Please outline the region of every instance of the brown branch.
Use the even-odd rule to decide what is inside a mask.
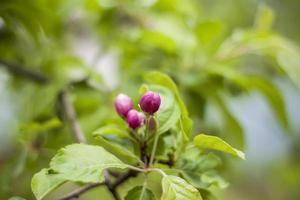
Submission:
[[[104,183],[92,183],[94,184],[90,184],[86,186],[84,186],[73,191],[66,195],[59,198],[58,200],[70,200],[79,198],[79,196],[88,191],[100,186],[104,185]]]
[[[129,171],[123,174],[122,173],[119,177],[118,176],[114,182],[110,181],[110,175],[108,171],[105,171],[104,173],[105,179],[105,183],[107,186],[107,187],[113,196],[115,200],[120,200],[120,198],[116,190],[118,186],[125,182],[126,181],[130,178],[132,177],[136,177],[138,173],[137,171],[129,170]]]
[[[65,115],[73,134],[75,138],[78,143],[86,143],[86,139],[84,135],[76,118],[76,113],[74,108],[71,103],[69,95],[67,91],[63,91],[62,93],[61,91],[60,97],[63,108]]]
[[[122,184],[130,178],[132,177],[136,177],[139,172],[133,170],[129,170],[127,173],[123,174],[117,178],[113,184],[113,187],[116,188],[120,185]]]
[[[20,76],[36,82],[43,84],[47,83],[49,81],[47,77],[44,75],[38,72],[30,70],[20,65],[15,63],[11,63],[3,60],[0,60],[0,68],[1,66],[5,68],[12,73],[18,76]]]
[[[120,198],[118,194],[117,193],[116,188],[113,187],[113,184],[110,179],[110,175],[108,171],[109,170],[104,171],[105,183],[105,184],[110,192],[114,198],[116,200],[120,200]]]

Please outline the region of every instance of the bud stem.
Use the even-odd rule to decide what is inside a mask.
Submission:
[[[158,134],[155,134],[154,145],[153,146],[151,155],[149,165],[151,166],[153,164],[154,158],[156,151],[158,142],[159,136]]]

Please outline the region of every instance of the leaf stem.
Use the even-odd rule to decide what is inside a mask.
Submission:
[[[155,171],[159,173],[165,177],[166,176],[168,175],[162,170],[158,168],[148,168],[147,171]]]

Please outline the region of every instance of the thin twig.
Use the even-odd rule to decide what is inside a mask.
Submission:
[[[122,173],[119,177],[118,176],[114,182],[113,183],[110,179],[110,175],[108,171],[106,171],[108,170],[104,171],[105,181],[105,183],[107,187],[113,196],[115,200],[120,200],[120,198],[116,190],[118,186],[125,182],[126,181],[130,178],[132,177],[136,177],[139,172],[138,171],[130,170],[127,172],[123,174]]]
[[[102,183],[96,183],[90,184],[86,186],[84,186],[75,190],[64,196],[59,198],[58,200],[68,200],[75,199],[79,198],[79,196],[86,192],[102,185],[104,185],[103,181]]]
[[[120,185],[126,181],[130,178],[132,177],[136,177],[139,172],[137,171],[131,170],[130,169],[127,173],[123,174],[117,178],[113,184],[113,187],[116,188]]]
[[[85,137],[76,118],[76,113],[74,108],[71,103],[69,95],[67,91],[62,91],[64,92],[61,92],[60,96],[65,115],[69,123],[69,125],[76,140],[80,143],[85,143],[87,142]]]
[[[11,63],[3,60],[0,60],[0,66],[4,67],[10,72],[16,75],[21,76],[30,80],[43,84],[47,83],[49,81],[47,77],[40,73],[35,71],[30,70],[20,65],[15,63]]]
[[[118,194],[117,193],[116,189],[113,185],[113,184],[110,179],[110,175],[107,169],[106,171],[105,169],[104,174],[105,180],[105,184],[110,192],[113,196],[115,200],[120,200],[120,198]]]

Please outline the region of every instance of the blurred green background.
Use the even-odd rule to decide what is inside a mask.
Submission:
[[[136,98],[143,76],[147,71],[156,70],[169,74],[177,84],[194,121],[194,135],[201,132],[218,135],[246,152],[247,160],[241,161],[223,158],[222,174],[230,184],[225,190],[216,189],[217,199],[234,200],[300,200],[300,92],[300,0],[268,0],[264,1],[254,0],[95,0],[0,0],[0,199],[7,199],[12,196],[21,196],[28,199],[34,199],[30,186],[31,175],[45,167],[58,148],[74,142],[61,110],[59,97],[62,91],[69,91],[83,130],[92,144],[91,132],[114,117],[115,113],[111,111],[113,99],[118,92],[122,91]],[[105,189],[99,189],[81,197],[81,199],[95,199]],[[69,185],[55,192],[62,195],[74,185]]]

